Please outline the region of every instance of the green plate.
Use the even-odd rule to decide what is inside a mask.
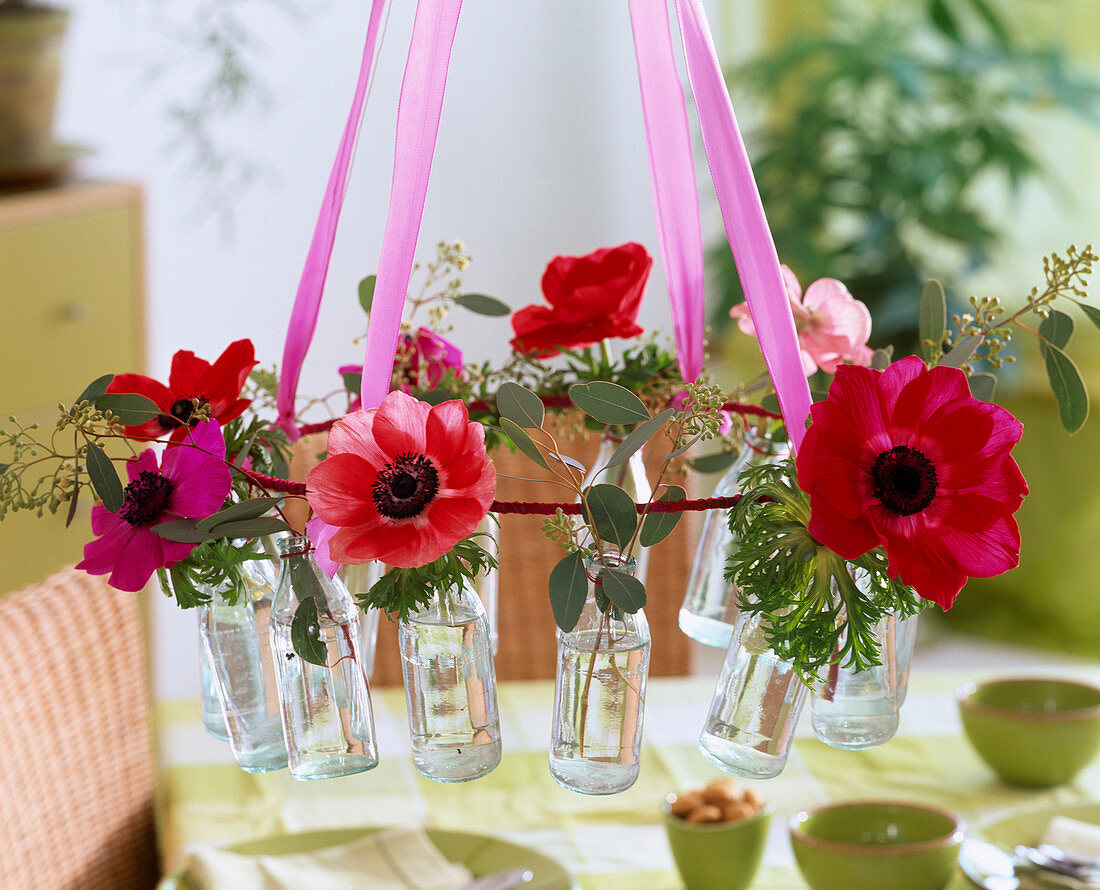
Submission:
[[[576,886],[567,870],[557,862],[529,848],[486,835],[427,828],[426,834],[448,861],[468,867],[475,878],[515,868],[527,868],[533,873],[533,880],[522,885],[523,890],[573,890]],[[275,855],[307,852],[347,843],[384,829],[380,827],[323,830],[266,837],[230,846],[227,850],[244,855]],[[185,879],[182,869],[178,869],[161,882],[157,890],[198,890]]]
[[[961,848],[959,861],[962,871],[973,886],[987,890],[1014,890],[1018,885],[1018,880],[1011,876],[1011,868],[1000,851],[1011,851],[1018,845],[1037,846],[1051,821],[1058,815],[1079,821],[1100,825],[1100,804],[1079,804],[1018,810],[993,819],[980,825],[972,837],[965,839]]]

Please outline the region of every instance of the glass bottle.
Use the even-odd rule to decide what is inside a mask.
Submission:
[[[238,766],[246,772],[265,772],[287,767],[287,755],[279,713],[277,690],[271,651],[267,641],[275,576],[273,568],[268,560],[253,560],[241,564],[237,581],[212,591],[212,600],[201,608],[199,627],[203,652],[202,661],[207,667],[215,699],[208,706],[213,713],[204,713],[204,725],[209,728],[215,714],[220,719]]]
[[[202,640],[202,623],[200,610],[200,620],[198,624],[200,653],[201,710],[202,724],[208,734],[221,741],[228,741],[229,737],[223,710],[216,691],[209,659],[205,651]]]
[[[398,631],[414,765],[421,775],[439,782],[462,782],[482,777],[494,769],[502,758],[495,674],[487,616],[479,597],[466,586],[435,595],[420,611],[399,622]]]
[[[737,544],[728,526],[726,511],[711,510],[707,512],[679,615],[679,626],[683,633],[695,640],[709,646],[724,648],[729,645],[738,611],[738,592],[736,586],[724,578],[727,558],[736,550]],[[785,438],[774,438],[756,424],[747,428],[740,454],[718,483],[713,493],[713,497],[729,497],[740,493],[742,473],[748,468],[781,461],[789,454],[789,445]]]
[[[910,668],[917,635],[917,624],[919,615],[915,614],[907,618],[896,620],[894,630],[894,646],[896,650],[897,703],[899,708],[903,705],[907,695]]]
[[[858,671],[835,663],[829,666],[820,682],[816,684],[811,702],[812,724],[816,735],[824,743],[840,749],[860,750],[878,746],[892,738],[898,727],[897,667],[898,663],[896,616],[891,613],[884,616],[874,627],[873,636],[879,648],[881,664]]]
[[[603,594],[599,574],[604,565],[633,573],[634,561],[615,550],[604,550],[598,562],[591,557],[585,561],[589,581],[587,598],[578,622],[571,632],[558,632],[558,657],[550,761],[550,770],[555,780],[567,789],[592,795],[613,794],[632,787],[639,773],[645,693],[650,656],[650,634],[644,612],[625,613],[609,603]]]
[[[354,564],[341,565],[337,573],[354,601],[367,592],[384,574],[387,567],[376,560],[363,564]],[[377,609],[370,608],[360,611],[360,645],[363,668],[368,680],[372,677],[375,664],[380,613]]]
[[[296,535],[278,541],[282,562],[279,584],[272,609],[271,636],[277,672],[280,705],[291,773],[296,780],[329,778],[367,771],[378,764],[372,705],[360,649],[360,628],[357,608],[339,578],[329,579],[315,562],[308,536]],[[327,655],[324,667],[305,661],[294,651],[291,639],[291,625],[300,603],[311,596],[316,603],[321,635]]]
[[[498,650],[499,641],[498,620],[499,569],[489,569],[477,575],[471,584],[483,606],[487,617],[491,644],[491,652],[495,656]],[[499,520],[496,514],[490,512],[479,525],[477,531],[485,533],[478,541],[494,558],[499,559],[499,541],[496,533],[499,528]]]
[[[619,428],[609,426],[603,429],[596,459],[582,482],[582,490],[594,484],[607,483],[620,487],[637,503],[647,503],[654,492],[647,476],[641,451],[635,452],[628,460],[608,469],[609,461],[623,439]],[[644,583],[646,579],[650,549],[638,546],[636,550],[634,576]]]
[[[699,744],[705,758],[723,770],[745,778],[763,779],[777,776],[785,766],[796,725],[808,691],[790,661],[781,660],[771,649],[766,641],[767,615],[741,612],[738,616]]]

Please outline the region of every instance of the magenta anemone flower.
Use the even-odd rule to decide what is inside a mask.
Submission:
[[[307,497],[316,514],[327,524],[340,527],[328,543],[331,559],[341,564],[360,564],[376,558],[391,566],[414,567],[431,562],[450,550],[460,540],[473,532],[490,508],[495,492],[495,470],[485,451],[483,426],[469,421],[466,406],[454,399],[433,407],[398,390],[388,394],[378,409],[347,414],[333,426],[328,443],[328,457],[307,475]]]
[[[110,574],[109,583],[118,590],[137,591],[143,588],[157,569],[170,566],[188,556],[197,545],[166,540],[151,529],[157,523],[183,518],[199,519],[211,515],[221,508],[231,488],[230,472],[225,463],[225,444],[218,422],[212,419],[191,427],[182,445],[167,450],[159,467],[154,451],[148,449],[127,464],[129,484],[125,488],[122,506],[116,514],[97,504],[93,509],[91,519],[92,529],[97,538],[84,546],[84,558],[76,567],[92,574]]]
[[[798,483],[811,497],[810,535],[845,559],[853,559],[881,544],[884,548],[893,577],[914,588],[920,596],[949,609],[968,577],[992,577],[1018,565],[1020,537],[1014,516],[1027,492],[1026,482],[1010,452],[1022,434],[1022,424],[1005,409],[973,398],[965,374],[959,369],[938,366],[928,371],[920,358],[910,355],[881,372],[849,365],[839,367],[827,399],[812,406],[812,422],[797,456]]]

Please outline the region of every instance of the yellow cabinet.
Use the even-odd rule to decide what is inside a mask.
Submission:
[[[22,422],[38,422],[48,431],[59,402],[71,403],[87,383],[104,374],[144,369],[142,207],[141,188],[128,184],[84,182],[0,196],[0,427],[9,428],[12,413]],[[64,516],[40,518],[24,513],[9,515],[0,524],[0,595],[46,576],[61,565],[78,560],[91,531],[88,525],[89,497],[69,529],[64,529]]]

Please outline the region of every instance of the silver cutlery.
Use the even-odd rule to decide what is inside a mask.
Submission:
[[[1019,859],[1041,871],[1046,871],[1069,878],[1085,886],[1100,886],[1100,868],[1095,860],[1070,854],[1053,845],[1041,844],[1037,849],[1019,844],[1015,849],[1015,854]]]

